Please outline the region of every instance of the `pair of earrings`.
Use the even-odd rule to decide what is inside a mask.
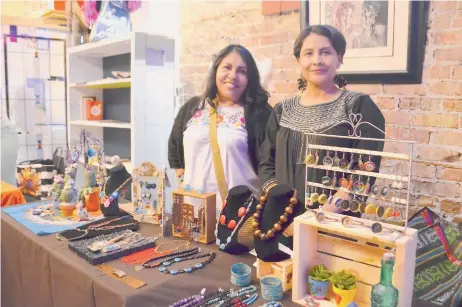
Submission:
[[[315,187],[313,192],[310,191],[306,192],[305,197],[305,205],[309,207],[311,207],[314,203],[318,202],[321,206],[325,204],[332,199],[332,190],[330,190],[329,195],[325,194],[325,189],[323,189],[321,194],[317,193],[316,189]]]
[[[319,157],[317,149],[314,153],[314,155],[310,150],[309,154],[306,156],[305,163],[308,165],[317,165],[319,161]]]
[[[358,159],[358,165],[360,169],[360,170],[368,172],[373,172],[376,168],[376,166],[374,162],[372,162],[372,158],[369,154],[369,160],[365,162],[362,161],[362,155],[360,155]]]

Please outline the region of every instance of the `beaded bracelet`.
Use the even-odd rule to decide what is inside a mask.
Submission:
[[[187,298],[185,298],[177,302],[176,302],[172,305],[169,307],[182,307],[186,304],[190,304],[189,303],[194,301],[198,298],[203,298],[203,296],[199,295],[194,295]]]
[[[231,288],[230,290],[224,291],[214,296],[209,298],[204,304],[200,305],[201,307],[205,306],[209,306],[220,300],[222,298],[228,296],[231,292]],[[196,306],[193,306],[196,307],[200,306]]]
[[[243,303],[247,305],[251,305],[253,303],[257,300],[259,295],[257,294],[259,293],[254,293],[253,295],[246,300],[243,301]]]
[[[283,295],[282,283],[281,280],[275,277],[265,277],[261,279],[261,290],[263,299],[267,300],[268,301],[278,301],[282,299]]]
[[[238,263],[231,266],[231,283],[237,286],[241,286],[241,287],[250,285],[251,279],[251,267],[246,264],[242,263]]]
[[[251,294],[255,293],[257,290],[258,289],[254,286],[253,285],[245,287],[237,291],[231,291],[227,298],[221,301],[219,301],[216,307],[222,306],[227,304],[237,298]]]
[[[261,307],[283,307],[282,303],[278,301],[271,301],[266,303]]]

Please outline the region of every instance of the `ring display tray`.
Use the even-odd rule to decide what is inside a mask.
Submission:
[[[68,245],[69,249],[76,253],[92,265],[96,265],[100,264],[117,259],[129,254],[143,250],[149,248],[153,247],[157,244],[155,242],[157,238],[153,237],[146,237],[138,243],[134,243],[134,244],[127,247],[122,247],[121,249],[110,252],[102,252],[104,251],[94,252],[90,251],[88,248],[91,244],[100,241],[107,241],[115,238],[122,235],[127,235],[133,233],[132,231],[128,230],[118,232],[109,234],[82,240],[71,242]]]

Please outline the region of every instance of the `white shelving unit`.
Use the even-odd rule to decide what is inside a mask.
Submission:
[[[102,141],[107,155],[118,155],[123,159],[130,159],[128,170],[144,161],[150,161],[158,165],[167,165],[167,147],[168,133],[173,123],[175,88],[174,39],[166,36],[135,32],[127,36],[76,46],[68,49],[67,59],[67,132],[68,142],[78,142],[80,130],[85,129]],[[85,96],[93,96],[103,102],[103,120],[95,121],[83,119],[81,100]],[[117,79],[113,76],[112,71],[130,71],[130,77]]]

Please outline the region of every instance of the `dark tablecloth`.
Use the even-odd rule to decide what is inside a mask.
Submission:
[[[178,300],[196,294],[204,287],[209,291],[215,291],[219,286],[226,290],[233,287],[229,280],[230,276],[230,265],[241,261],[252,266],[256,258],[248,254],[240,256],[233,256],[217,251],[217,258],[204,268],[193,273],[174,276],[159,272],[155,269],[148,269],[138,272],[134,271],[133,266],[127,265],[117,260],[109,263],[130,275],[146,282],[147,285],[139,289],[134,289],[102,273],[68,249],[67,243],[57,240],[55,235],[43,236],[37,236],[3,212],[1,218],[1,263],[2,267],[1,296],[1,306],[8,307],[152,307],[165,307]],[[140,233],[151,236],[158,233],[154,225],[141,224]],[[283,301],[284,306],[300,306],[291,302],[291,293],[287,292]],[[209,245],[200,245],[205,251],[218,249],[213,243]],[[259,289],[259,282],[255,275],[256,270],[253,269],[253,282]],[[262,306],[264,302],[260,297],[258,302],[252,306]],[[172,239],[173,238],[160,238],[157,243]]]

